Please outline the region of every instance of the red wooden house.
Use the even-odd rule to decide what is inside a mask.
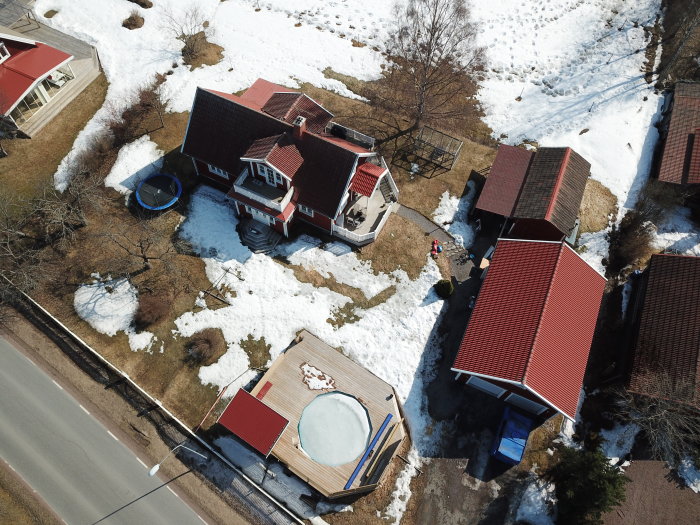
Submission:
[[[333,115],[319,104],[304,94],[259,79],[240,96],[199,88],[196,93],[181,153],[192,157],[198,175],[226,192],[232,200],[239,216],[251,218],[287,236],[294,221],[301,220],[357,245],[371,243],[384,225],[397,199],[398,191],[383,158],[372,150],[373,139],[332,122]]]
[[[565,242],[535,241],[500,239],[497,246],[452,369],[467,384],[541,417],[547,417],[558,412],[573,420],[575,416],[601,300],[606,280],[590,266]]]
[[[536,152],[501,144],[475,208],[479,210],[504,217],[506,221],[504,227],[509,226],[508,235],[516,238],[557,241],[575,237],[578,215],[587,179],[590,174],[590,163],[570,148],[539,148]]]

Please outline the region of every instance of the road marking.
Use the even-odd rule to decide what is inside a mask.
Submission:
[[[58,383],[54,380],[51,381],[61,390],[63,390],[63,387]]]
[[[90,413],[85,407],[80,404],[79,403],[79,407],[87,414],[90,415]]]
[[[7,464],[12,471],[16,472],[15,468],[10,464],[8,462]]]
[[[112,433],[108,430],[107,431],[107,432],[114,440],[119,441],[119,439]]]
[[[145,468],[149,468],[148,467],[140,458],[136,457],[137,461]]]
[[[174,496],[179,498],[179,496],[174,492],[172,488],[168,486],[167,489],[168,487],[168,489]]]
[[[197,516],[201,521],[207,525],[209,524],[201,517],[201,516],[197,514]]]

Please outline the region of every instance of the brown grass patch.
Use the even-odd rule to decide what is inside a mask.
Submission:
[[[199,41],[196,45],[196,52],[191,56],[183,56],[183,60],[186,65],[189,65],[191,70],[207,65],[214,65],[219,63],[223,58],[223,54],[224,48],[216,44],[207,41],[205,32],[202,31],[192,36],[193,39],[197,39]]]
[[[271,345],[266,343],[265,338],[254,339],[251,333],[246,338],[238,343],[248,356],[250,368],[264,368],[267,364],[271,357],[270,354]]]
[[[137,10],[133,10],[130,14],[130,16],[122,22],[122,26],[130,30],[141,28],[144,24],[144,18],[140,16]]]
[[[355,47],[359,48],[366,47],[366,44],[357,40],[353,39],[350,41],[352,42],[352,46]]]
[[[163,113],[163,127],[149,133],[151,140],[157,144],[162,151],[168,152],[180,146],[183,140],[189,116],[189,111],[178,113]]]
[[[57,10],[51,9],[44,13],[44,17],[48,19],[53,18],[58,12]]]
[[[85,126],[87,122],[104,103],[108,85],[105,78],[102,74],[81,93],[37,134],[31,139],[3,140],[3,147],[8,151],[8,156],[0,160],[0,177],[3,182],[3,187],[0,191],[0,198],[17,197],[30,198],[40,195],[45,185],[53,185],[53,175],[62,159],[69,153],[78,134]]]
[[[431,239],[414,223],[396,214],[392,214],[387,221],[384,228],[375,242],[359,249],[358,257],[362,260],[366,260],[370,262],[374,271],[388,273],[400,269],[405,271],[411,279],[416,279],[427,262],[431,247]],[[450,274],[449,263],[445,257],[439,257],[436,261],[444,278],[449,278]]]
[[[536,428],[529,436],[525,453],[521,462],[517,467],[520,472],[530,472],[535,465],[540,473],[544,472],[557,462],[556,446],[552,441],[558,437],[563,420],[563,416],[558,414],[548,420],[542,425]],[[551,455],[548,450],[555,451]]]
[[[614,218],[617,213],[617,199],[608,188],[590,177],[587,181],[579,213],[580,221],[580,233],[595,232],[605,229],[609,224],[611,217]]]

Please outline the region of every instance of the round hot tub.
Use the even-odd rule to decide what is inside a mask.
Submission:
[[[319,395],[304,408],[298,426],[301,447],[307,455],[320,464],[331,466],[339,466],[350,462],[358,458],[365,450],[368,445],[371,435],[371,425],[367,410],[355,397],[339,392],[332,392]]]

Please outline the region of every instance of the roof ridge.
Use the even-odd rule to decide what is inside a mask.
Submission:
[[[564,156],[559,167],[556,180],[547,209],[544,216],[545,220],[551,221],[551,215],[556,204],[564,175],[568,166],[572,151],[571,147],[566,147]]]
[[[555,265],[552,271],[552,277],[549,281],[546,294],[542,306],[542,313],[539,317],[528,355],[525,365],[522,380],[523,385],[525,385],[530,364],[538,338],[542,324],[544,315],[543,315],[548,303],[553,285],[554,281],[554,277],[561,262],[564,249],[565,242],[561,241]]]
[[[222,95],[229,95],[209,88],[203,88],[198,86],[197,88],[212,94],[223,100],[234,104],[240,107],[266,117],[267,118],[280,122],[285,125],[290,129],[288,131],[293,129],[293,125],[281,119],[279,119],[263,111],[262,110],[262,106],[259,110],[233,99],[228,98]],[[237,98],[241,98],[238,95]]]

